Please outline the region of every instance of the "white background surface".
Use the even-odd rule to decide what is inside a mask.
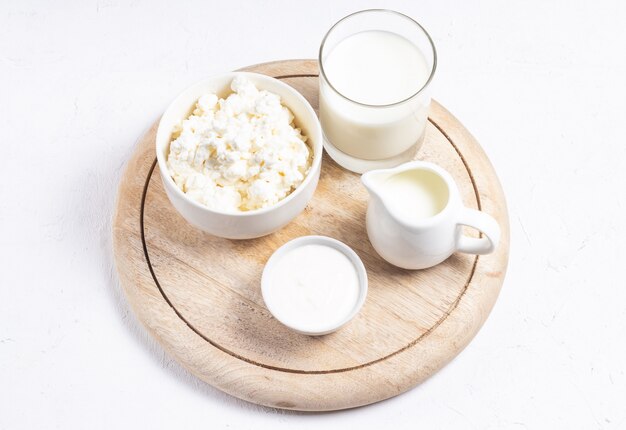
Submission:
[[[495,165],[508,198],[512,235],[511,261],[502,293],[490,318],[470,346],[438,374],[406,394],[369,407],[328,414],[298,414],[262,408],[228,396],[195,379],[164,354],[137,322],[118,287],[112,261],[110,218],[120,174],[136,140],[180,90],[207,75],[269,60],[314,57],[324,32],[346,13],[383,3],[358,1],[168,2],[71,1],[54,3],[4,0],[0,8],[0,429],[63,428],[230,428],[234,429],[359,428],[523,429],[527,428],[626,429],[626,292],[624,274],[626,227],[626,119],[626,7],[624,2],[538,1],[513,2],[389,1],[383,5],[410,14],[430,30],[440,53],[434,95],[476,135]]]

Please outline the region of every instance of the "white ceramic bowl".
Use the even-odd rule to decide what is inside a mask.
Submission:
[[[323,147],[321,127],[315,111],[304,97],[290,86],[274,78],[260,74],[244,72],[230,72],[206,79],[188,88],[171,103],[160,120],[156,137],[156,153],[161,176],[167,196],[175,208],[189,223],[202,230],[216,236],[233,239],[248,239],[267,235],[285,226],[303,210],[313,195],[319,179]],[[294,122],[308,138],[307,143],[313,152],[313,161],[309,172],[304,180],[290,195],[271,207],[245,212],[230,213],[211,209],[187,197],[176,185],[167,168],[167,159],[172,132],[176,124],[190,115],[201,95],[211,92],[223,98],[231,93],[230,84],[237,75],[243,75],[255,84],[259,89],[267,90],[280,96],[283,104],[291,110],[295,117]]]
[[[275,251],[265,265],[261,281],[262,296],[266,306],[272,315],[284,325],[297,332],[307,335],[322,335],[331,333],[339,329],[353,319],[361,309],[366,299],[368,288],[367,272],[362,261],[352,248],[340,241],[329,237],[312,235],[298,237],[286,243]],[[288,321],[281,317],[285,302],[270,284],[275,266],[284,255],[295,249],[310,244],[323,245],[334,249],[344,254],[352,264],[357,274],[359,285],[359,294],[354,306],[339,320],[335,322],[320,321],[313,327],[292,320]]]

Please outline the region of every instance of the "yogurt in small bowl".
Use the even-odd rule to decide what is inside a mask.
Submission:
[[[334,332],[349,322],[358,312],[366,300],[368,284],[366,270],[360,258],[351,248],[338,240],[323,236],[303,236],[288,242],[275,251],[266,264],[262,277],[261,286],[264,302],[274,317],[284,325],[300,333],[308,335],[321,335]]]

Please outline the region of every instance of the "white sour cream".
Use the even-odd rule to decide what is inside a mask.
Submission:
[[[358,271],[353,262],[346,254],[332,246],[318,243],[309,243],[289,249],[272,259],[271,268],[264,274],[263,285],[263,296],[267,306],[275,317],[284,324],[301,332],[316,333],[331,331],[348,320],[359,305],[361,289]]]

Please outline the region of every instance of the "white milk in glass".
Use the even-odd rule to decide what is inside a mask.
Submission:
[[[384,160],[407,156],[390,165],[398,164],[412,158],[423,140],[430,97],[422,89],[428,82],[432,69],[417,46],[404,37],[389,31],[367,30],[353,34],[338,42],[322,60],[326,81],[322,79],[320,85],[320,119],[327,143],[348,156],[364,160]],[[345,166],[356,171],[368,170]],[[391,167],[387,164],[371,167]]]

